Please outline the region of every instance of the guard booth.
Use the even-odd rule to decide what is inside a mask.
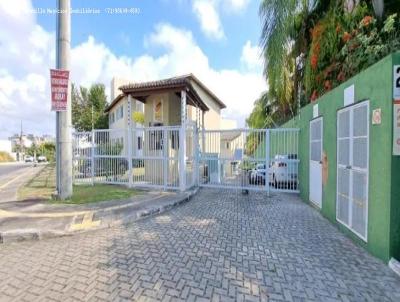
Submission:
[[[79,181],[121,183],[131,186],[184,190],[196,185],[230,189],[244,189],[264,191],[275,191],[298,192],[298,129],[242,129],[234,128],[234,122],[221,119],[221,110],[225,107],[224,103],[193,75],[181,76],[157,81],[125,84],[119,87],[113,79],[112,86],[117,90],[112,95],[116,96],[107,108],[110,130],[96,130],[91,133],[79,133],[75,135],[77,144],[74,153],[78,155],[74,160],[76,167],[75,180]],[[137,112],[143,113],[143,121],[139,124],[132,116]],[[91,152],[81,152],[82,142],[90,147]]]

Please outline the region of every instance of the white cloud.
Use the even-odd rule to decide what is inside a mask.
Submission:
[[[238,12],[242,11],[246,8],[250,1],[251,0],[223,0],[223,2],[224,8],[225,8],[234,12]]]
[[[219,40],[225,38],[223,27],[220,16],[221,12],[229,13],[238,14],[242,13],[246,8],[250,1],[251,0],[193,0],[192,4],[192,8],[200,24],[201,29],[206,36],[210,38]]]
[[[99,42],[92,36],[71,50],[71,80],[78,85],[88,86],[93,83],[98,82],[105,83],[108,89],[112,77],[117,76],[135,81],[154,80],[189,73],[193,73],[221,99],[227,106],[222,115],[239,120],[239,126],[244,126],[244,119],[250,112],[254,101],[267,86],[261,72],[250,69],[243,71],[232,69],[215,69],[211,67],[207,56],[198,45],[190,31],[183,29],[177,28],[169,24],[157,24],[152,32],[145,37],[146,46],[152,48],[160,48],[160,55],[154,56],[144,53],[138,57],[116,56],[110,48],[104,44]],[[34,19],[20,27],[20,18],[27,19],[28,14],[7,19],[7,27],[0,27],[0,60],[3,64],[0,68],[0,137],[5,137],[19,130],[20,120],[24,121],[24,127],[27,132],[40,133],[54,133],[54,113],[50,112],[49,69],[54,67],[55,35],[46,31],[36,23]],[[14,37],[14,26],[18,27],[18,35]],[[4,18],[4,11],[0,8],[0,19]],[[13,45],[13,51],[3,45]],[[243,48],[253,49],[250,43]],[[29,56],[25,55],[29,48]]]
[[[207,36],[211,38],[220,39],[224,38],[224,33],[218,12],[217,11],[216,5],[215,1],[209,0],[193,0],[193,10],[200,23],[201,29]]]
[[[241,58],[240,59],[243,64],[249,69],[254,69],[261,70],[261,69],[263,65],[261,57],[262,52],[260,47],[257,45],[252,46],[251,42],[248,40],[243,47],[242,50]]]

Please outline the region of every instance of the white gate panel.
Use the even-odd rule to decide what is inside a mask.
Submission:
[[[323,141],[323,121],[322,117],[310,121],[310,148],[309,171],[309,200],[319,207],[321,208],[322,204],[322,163]]]
[[[337,210],[337,220],[346,226],[364,240],[367,241],[368,213],[368,176],[369,146],[369,102],[365,101],[343,109],[338,112],[337,125]]]
[[[273,191],[298,192],[298,129],[234,129],[230,130],[206,130],[200,132],[201,138],[199,158],[199,185],[205,187],[229,188],[233,189]]]

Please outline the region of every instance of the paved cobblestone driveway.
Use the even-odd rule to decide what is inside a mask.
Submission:
[[[290,195],[278,195],[269,200],[264,195],[252,193],[248,196],[224,191],[202,190],[192,201],[160,216],[152,217],[130,225],[64,238],[0,246],[0,301],[19,300],[31,301],[42,300],[68,301],[85,300],[171,300],[274,301],[400,301],[400,279],[382,263],[372,257],[341,234],[314,210]]]

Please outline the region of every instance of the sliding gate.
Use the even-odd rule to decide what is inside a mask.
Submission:
[[[120,184],[132,187],[145,187],[166,190],[185,190],[194,186],[267,191],[275,191],[298,192],[298,168],[299,164],[298,155],[298,129],[244,129],[222,130],[198,130],[195,125],[187,125],[184,130],[180,126],[135,128],[131,129],[113,129],[95,130],[91,132],[79,132],[74,134],[73,162],[74,178],[75,183],[99,183]]]
[[[235,129],[231,130],[208,130],[199,132],[199,186],[206,187],[238,189],[247,190],[272,191],[297,192],[299,183],[298,174],[299,161],[298,156],[298,129]]]

